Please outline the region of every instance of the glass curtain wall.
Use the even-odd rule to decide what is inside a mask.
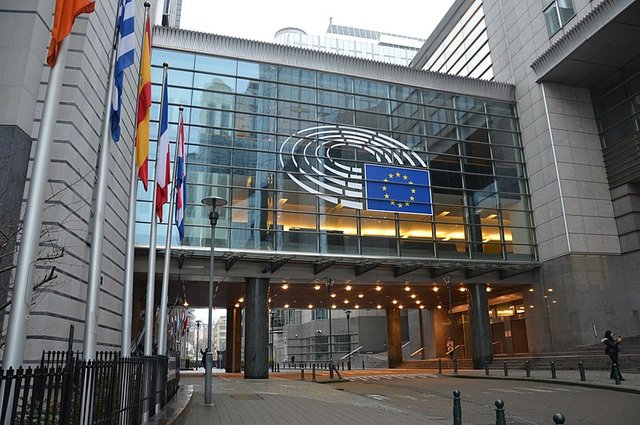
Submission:
[[[535,260],[536,254],[528,191],[516,113],[514,104],[316,71],[155,48],[152,68],[153,92],[152,120],[157,120],[162,66],[165,61],[169,63],[169,111],[172,159],[179,107],[183,104],[187,147],[187,193],[185,246],[210,247],[208,211],[199,201],[206,196],[218,195],[230,202],[221,212],[215,234],[217,247],[242,251],[297,252],[369,256],[459,258],[493,260]],[[392,164],[398,163],[425,164],[430,171],[433,215],[372,211],[364,209],[361,193],[363,181],[350,171],[363,169],[365,163]],[[138,186],[136,244],[148,245],[152,195]],[[379,155],[357,137],[369,136],[378,140],[392,140],[393,146]],[[356,141],[327,143],[318,133],[336,131]],[[153,178],[157,121],[151,125],[150,173]],[[158,227],[158,245],[164,246],[166,223]],[[172,244],[179,244],[175,231]]]

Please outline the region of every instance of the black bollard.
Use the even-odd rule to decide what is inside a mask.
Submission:
[[[316,382],[316,367],[314,363],[312,366],[312,382]]]
[[[505,377],[508,376],[508,365],[506,361],[504,362],[503,363],[504,375]]]
[[[458,358],[454,357],[453,362],[453,371],[454,375],[457,375],[458,373],[458,366],[457,359]]]
[[[300,380],[304,381],[305,380],[304,373],[304,369],[301,364],[300,370],[300,374],[301,376]]]
[[[531,370],[529,361],[526,361],[525,364],[526,375],[527,377],[531,377]]]
[[[621,378],[620,373],[618,367],[616,363],[613,363],[612,367],[614,376],[615,383],[616,385],[620,385],[621,383]]]
[[[560,425],[565,423],[565,418],[562,414],[558,413],[557,413],[553,415],[553,420],[556,425]]]
[[[462,425],[461,412],[460,395],[460,391],[458,390],[454,390],[453,393],[454,398],[453,407],[453,424],[456,425]]]
[[[584,366],[583,362],[579,362],[578,365],[580,375],[580,379],[582,382],[586,381],[586,378]]]
[[[555,363],[552,361],[550,362],[551,368],[551,374],[552,379],[556,379],[557,378],[556,371]]]
[[[484,364],[485,368],[485,375],[488,376],[489,376],[489,366],[488,361],[485,360]]]
[[[365,370],[365,363],[363,359],[362,362],[362,370]]]
[[[442,374],[442,359],[438,359],[438,374]]]
[[[277,363],[277,370],[276,370],[279,374],[280,370],[280,365],[281,364]]]
[[[505,415],[504,408],[504,402],[500,399],[499,399],[495,401],[496,411],[496,425],[506,425]]]

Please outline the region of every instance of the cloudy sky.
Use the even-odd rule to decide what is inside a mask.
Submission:
[[[271,42],[276,31],[285,27],[297,27],[312,35],[324,35],[331,17],[334,24],[361,28],[426,39],[442,17],[450,7],[454,0],[395,0],[391,2],[376,0],[324,0],[320,1],[290,0],[244,0],[226,1],[204,0],[183,0],[181,28]]]

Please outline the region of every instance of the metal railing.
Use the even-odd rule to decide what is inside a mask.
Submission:
[[[359,346],[359,347],[355,349],[349,353],[343,356],[338,360],[341,361],[342,361],[348,358],[348,357],[353,355],[357,352],[363,348],[363,346]]]
[[[422,347],[410,354],[410,357],[412,357],[424,351],[424,347]]]
[[[40,366],[5,370],[0,371],[0,424],[21,424],[73,425],[82,423],[99,424],[140,424],[146,409],[149,417],[155,415],[157,406],[163,407],[177,392],[180,372],[168,373],[169,359],[165,356],[154,356],[123,358],[117,353],[101,353],[96,360],[86,361],[74,356],[74,352],[45,352]],[[146,385],[154,390],[148,392],[144,391]],[[172,368],[178,367],[174,356]]]

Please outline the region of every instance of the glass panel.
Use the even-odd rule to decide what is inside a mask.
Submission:
[[[557,0],[557,3],[560,17],[560,21],[563,27],[575,14],[572,2],[572,0]]]
[[[194,62],[195,56],[193,53],[189,53],[160,49],[154,49],[151,60],[152,65],[157,65],[161,67],[165,61],[169,64],[170,69],[180,68],[190,70],[194,69]]]
[[[254,63],[238,61],[237,66],[237,75],[240,76],[251,78],[264,80],[275,81],[277,77],[277,68],[273,65]]]
[[[548,32],[549,37],[555,34],[561,27],[557,10],[555,2],[544,11],[545,20]]]
[[[197,55],[195,61],[197,71],[198,70],[230,75],[235,75],[236,71],[236,66],[237,62],[235,60],[217,57],[201,55]]]
[[[196,72],[193,78],[193,88],[200,88],[209,91],[215,91],[229,93],[234,93],[236,85],[236,78],[215,75],[198,73]]]

